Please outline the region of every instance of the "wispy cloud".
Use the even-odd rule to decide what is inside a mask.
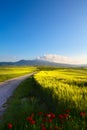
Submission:
[[[37,59],[49,61],[59,63],[73,64],[87,64],[87,57],[86,56],[82,56],[81,58],[81,56],[75,57],[70,57],[64,56],[53,54],[46,54],[46,55],[38,57]]]

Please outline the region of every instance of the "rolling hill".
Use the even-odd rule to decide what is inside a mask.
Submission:
[[[16,62],[0,62],[0,66],[27,66],[25,65],[32,66],[42,66],[40,65],[52,66],[65,67],[86,67],[87,65],[77,65],[71,64],[67,64],[63,63],[65,64],[61,63],[57,63],[48,61],[35,59],[36,60],[20,60]]]

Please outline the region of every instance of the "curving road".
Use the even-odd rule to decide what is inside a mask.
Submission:
[[[4,82],[0,83],[0,114],[1,116],[4,112],[6,108],[6,102],[9,97],[13,94],[13,92],[22,81],[35,74],[37,72],[32,72],[34,73],[29,74],[19,77],[8,80]]]

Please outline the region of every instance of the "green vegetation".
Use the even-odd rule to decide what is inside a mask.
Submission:
[[[15,66],[2,66],[4,67],[0,67],[0,82],[2,82],[6,80],[20,76],[31,73],[31,72],[36,71],[37,68],[36,67],[22,66],[21,67]]]
[[[59,107],[61,107],[61,103],[62,101],[62,105],[63,107],[61,108],[67,108],[65,109],[69,108],[72,109],[70,108],[77,110],[75,109],[82,111],[84,110],[85,112],[87,109],[87,103],[86,105],[87,99],[87,69],[82,69],[84,70],[78,69],[57,69],[59,70],[46,71],[42,71],[35,75],[35,79],[37,83],[38,82],[41,86],[44,92],[46,93],[51,97],[51,103],[54,104],[56,113]],[[44,91],[49,91],[47,92]]]
[[[0,130],[6,130],[10,129],[15,130],[62,130],[86,130],[87,128],[87,77],[87,70],[86,68],[82,69],[70,68],[50,68],[45,67],[43,72],[41,71],[33,76],[29,78],[20,84],[20,85],[16,90],[13,95],[9,100],[8,103],[9,105],[7,110],[4,115],[0,125]]]

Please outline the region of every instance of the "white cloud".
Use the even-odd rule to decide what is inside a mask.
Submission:
[[[37,57],[37,59],[49,61],[59,63],[73,64],[87,64],[87,57],[86,56],[82,56],[81,58],[81,56],[75,57],[70,57],[64,56],[53,54],[46,54],[46,55],[39,57]]]

